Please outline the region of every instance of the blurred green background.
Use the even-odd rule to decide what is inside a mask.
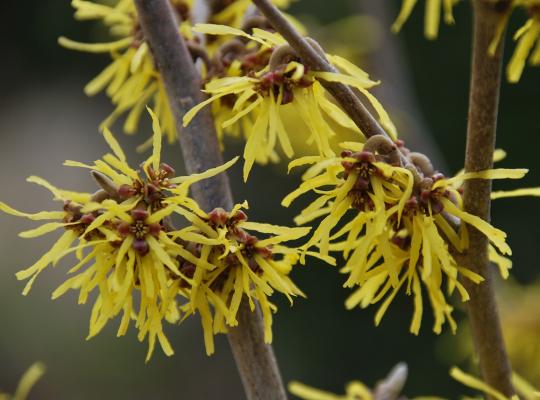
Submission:
[[[244,399],[241,386],[225,336],[218,338],[215,356],[206,357],[198,318],[167,330],[177,355],[168,359],[158,350],[149,364],[144,363],[146,344],[139,344],[132,329],[125,338],[116,339],[114,322],[96,338],[85,342],[90,306],[79,306],[72,294],[51,302],[50,293],[62,282],[67,263],[44,272],[27,298],[20,295],[23,285],[15,279],[14,273],[30,264],[52,244],[54,234],[31,241],[18,238],[15,234],[33,224],[0,213],[0,390],[13,390],[24,370],[36,360],[43,360],[49,369],[30,397],[36,399]],[[107,147],[98,134],[97,125],[112,110],[106,97],[86,98],[81,87],[108,63],[106,57],[77,53],[60,48],[56,41],[61,34],[80,41],[93,41],[98,33],[94,24],[74,22],[69,1],[2,2],[0,98],[0,199],[21,210],[56,209],[47,192],[24,182],[26,177],[35,173],[60,186],[88,191],[94,186],[87,172],[61,167],[65,158],[87,162],[98,158]],[[345,382],[358,378],[371,385],[399,361],[407,361],[411,375],[405,391],[409,396],[432,394],[454,397],[462,390],[447,377],[450,365],[435,353],[453,353],[458,339],[446,338],[443,349],[438,338],[432,334],[428,310],[418,338],[407,332],[413,306],[410,298],[399,295],[378,329],[372,324],[376,307],[347,312],[342,305],[349,292],[341,287],[344,280],[335,268],[314,263],[294,270],[293,277],[309,298],[297,300],[292,309],[283,298],[274,298],[280,309],[274,324],[274,346],[285,380],[297,379],[311,385],[342,393]],[[397,87],[410,86],[415,105],[408,101],[404,108],[419,108],[420,125],[430,134],[443,155],[449,172],[462,167],[466,121],[470,55],[471,15],[469,3],[456,7],[456,27],[442,26],[439,40],[431,43],[423,38],[423,1],[398,38],[390,34],[388,25],[347,24],[346,45],[363,49],[377,47],[389,40],[405,52],[405,60],[388,65],[402,71],[407,82],[394,82]],[[539,185],[540,111],[540,68],[527,68],[519,85],[503,84],[499,125],[498,145],[510,153],[501,166],[531,168],[525,180],[495,186],[501,188]],[[524,284],[538,277],[540,222],[537,199],[499,200],[493,207],[493,222],[509,234],[515,266],[513,276]],[[292,224],[292,216],[302,208],[302,201],[287,210],[279,207],[280,199],[298,184],[299,175],[285,176],[283,165],[265,168],[255,167],[247,185],[242,184],[239,165],[230,173],[236,200],[249,199],[251,219],[279,224]],[[298,0],[289,12],[310,25],[343,27],[342,19],[356,13],[369,2],[385,2],[392,19],[398,12],[399,0]],[[151,132],[143,124],[140,136],[128,137],[115,130],[134,165],[144,158],[132,150]],[[378,54],[364,54],[364,64],[371,75],[384,80],[385,63],[376,62]],[[163,158],[182,173],[180,151],[178,145],[165,147]],[[329,45],[342,44],[341,36],[333,38],[332,29],[313,29],[311,35],[322,38]],[[241,151],[240,145],[228,145],[226,159]],[[517,14],[510,23],[512,32],[525,18]],[[457,309],[456,316],[461,320],[465,313]],[[397,100],[390,94],[388,103]]]

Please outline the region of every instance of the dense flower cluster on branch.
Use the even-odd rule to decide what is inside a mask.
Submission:
[[[89,170],[99,189],[93,193],[60,189],[35,175],[27,179],[47,189],[62,206],[61,210],[24,213],[0,201],[1,212],[46,223],[19,234],[26,239],[61,230],[58,240],[34,264],[15,275],[26,283],[22,294],[27,295],[40,274],[70,255],[76,259],[65,281],[52,292],[53,300],[72,290],[78,293],[78,304],[92,303],[88,339],[100,333],[111,320],[119,320],[118,337],[134,327],[139,341],[148,341],[147,362],[158,345],[167,356],[174,353],[165,330],[199,314],[207,355],[214,354],[214,335],[231,331],[246,319],[242,307],[263,314],[259,350],[272,341],[273,314],[278,310],[271,297],[276,291],[290,302],[305,295],[290,277],[292,269],[312,257],[340,267],[345,287],[352,290],[344,304],[348,310],[379,304],[374,323],[378,326],[399,292],[412,297],[414,308],[409,331],[418,336],[428,303],[433,316],[433,331],[439,335],[446,323],[455,334],[453,295],[463,302],[470,300],[472,289],[490,279],[466,257],[473,250],[471,229],[487,236],[489,257],[504,279],[509,277],[511,251],[506,234],[465,207],[470,180],[522,179],[529,170],[495,168],[444,176],[427,156],[405,147],[388,113],[370,90],[381,83],[343,57],[326,53],[293,17],[275,19],[260,3],[257,10],[249,0],[220,0],[199,3],[195,0],[168,0],[160,5],[171,17],[169,34],[179,34],[201,79],[188,79],[207,96],[197,105],[182,95],[173,96],[153,58],[162,59],[148,23],[141,25],[134,0],[94,1],[72,0],[76,19],[100,21],[112,39],[103,43],[82,43],[61,36],[58,43],[69,49],[110,55],[111,63],[83,88],[89,96],[105,91],[115,108],[99,127],[111,151],[92,163],[67,160],[64,165]],[[306,167],[301,184],[281,201],[285,208],[304,195],[314,196],[295,218],[296,228],[249,221],[247,200],[228,209],[203,210],[189,192],[192,186],[226,172],[240,157],[216,166],[215,159],[221,159],[217,146],[204,165],[213,167],[203,171],[196,155],[185,164],[200,172],[179,177],[172,166],[161,161],[162,140],[172,143],[178,138],[180,123],[186,128],[203,108],[209,107],[219,144],[223,148],[226,136],[243,139],[243,178],[246,183],[254,165],[290,159],[289,170]],[[540,0],[510,0],[499,10],[500,20],[485,57],[495,55],[514,9],[526,10],[528,21],[513,35],[517,45],[506,72],[509,82],[519,81],[527,60],[533,65],[540,65]],[[304,400],[371,400],[399,398],[407,377],[407,366],[400,364],[372,389],[357,380],[349,384],[343,397],[292,381],[289,391]],[[125,117],[123,131],[134,134],[146,108],[152,121],[152,135],[138,149],[152,151],[137,169],[132,167],[110,128],[120,117]],[[442,17],[446,24],[454,24],[453,10],[460,0],[425,0],[425,37],[436,39]],[[514,400],[477,378],[454,367],[449,374],[456,380],[497,400]],[[540,195],[540,187],[492,192],[491,199]],[[405,0],[391,30],[398,32],[414,10],[417,0]],[[512,382],[523,400],[538,399],[538,392],[516,374]],[[169,103],[186,101],[193,106],[185,115],[173,115]],[[32,368],[20,386],[27,391],[43,371]],[[284,40],[293,25],[306,40]],[[204,24],[195,14],[199,4],[204,4]],[[272,0],[279,8],[287,8],[291,0]],[[520,331],[509,331],[514,342],[524,337]],[[232,198],[225,183],[222,198],[217,202]],[[344,133],[356,135],[354,141],[341,141]],[[503,160],[505,153],[498,149],[493,161]],[[537,353],[524,346],[517,353]],[[486,191],[484,200],[487,209],[490,199]],[[315,230],[303,225],[316,222]],[[300,152],[298,142],[307,145]],[[191,148],[183,149],[187,159]]]
[[[393,142],[385,137],[375,136],[364,143],[343,143],[344,150],[339,157],[326,158],[317,156],[301,158],[290,162],[290,168],[312,164],[303,176],[304,182],[281,202],[286,207],[298,197],[313,190],[319,196],[295,218],[298,225],[324,217],[306,244],[305,249],[317,248],[324,257],[331,252],[341,253],[346,263],[340,271],[349,275],[343,286],[358,289],[346,300],[346,307],[350,309],[359,306],[363,308],[378,302],[382,303],[375,317],[377,326],[400,289],[405,288],[406,294],[414,296],[414,312],[410,330],[415,334],[419,333],[423,312],[422,286],[427,293],[434,315],[433,331],[439,334],[446,320],[454,332],[457,326],[451,314],[453,308],[446,299],[445,292],[451,295],[456,289],[462,301],[468,301],[469,295],[460,281],[464,278],[478,284],[485,279],[460,263],[458,255],[468,249],[468,225],[478,229],[490,239],[492,258],[498,262],[502,275],[507,278],[509,265],[504,255],[511,254],[504,232],[495,228],[485,221],[464,211],[461,196],[461,184],[468,179],[519,179],[528,171],[523,169],[494,169],[472,173],[461,172],[449,179],[435,170],[425,155],[409,151],[401,141]]]
[[[55,265],[68,254],[76,254],[77,262],[68,272],[71,276],[52,293],[53,300],[71,289],[79,292],[79,303],[86,304],[92,291],[98,292],[90,318],[89,338],[99,333],[111,319],[121,316],[118,336],[125,335],[131,321],[135,322],[139,340],[149,339],[148,360],[157,340],[168,356],[174,352],[163,330],[164,320],[174,323],[198,312],[201,316],[208,355],[213,352],[213,334],[227,331],[227,326],[237,326],[236,313],[244,295],[253,310],[255,298],[261,305],[266,325],[265,336],[267,343],[272,341],[271,320],[276,308],[267,298],[275,291],[283,293],[292,303],[292,296],[304,295],[287,276],[299,258],[299,249],[285,246],[284,242],[300,238],[309,232],[309,228],[290,228],[247,221],[247,216],[242,210],[247,204],[238,205],[229,213],[220,208],[206,214],[188,194],[190,185],[221,173],[231,166],[237,159],[202,173],[177,177],[173,168],[160,160],[162,134],[157,116],[149,110],[153,120],[153,152],[137,171],[127,164],[126,157],[119,144],[107,129],[103,133],[112,151],[90,165],[68,160],[64,165],[89,169],[101,188],[95,193],[82,193],[58,189],[41,178],[30,176],[29,181],[45,187],[51,191],[55,199],[63,202],[63,210],[26,214],[0,202],[0,211],[34,220],[53,220],[37,228],[20,233],[20,237],[31,238],[62,228],[64,232],[52,247],[33,265],[17,274],[18,279],[29,279],[23,293],[27,294],[38,275],[50,265]],[[174,217],[182,217],[187,226],[178,230],[173,225]],[[249,231],[259,232],[268,237],[260,240]]]
[[[288,159],[294,156],[294,150],[291,144],[291,137],[301,135],[308,144],[312,144],[316,152],[324,156],[334,156],[329,140],[335,135],[335,126],[358,132],[357,128],[347,114],[331,101],[320,81],[341,82],[351,86],[358,90],[367,98],[379,115],[380,121],[392,137],[396,137],[396,129],[383,107],[368,90],[379,83],[370,79],[368,74],[350,62],[338,56],[325,54],[315,41],[310,41],[336,68],[337,72],[320,72],[310,70],[281,36],[259,27],[252,27],[252,34],[224,25],[198,24],[193,31],[210,35],[233,36],[217,50],[214,60],[217,66],[214,75],[210,75],[204,91],[212,96],[189,111],[184,118],[184,125],[188,124],[197,112],[206,105],[211,104],[219,136],[225,132],[237,136],[242,133],[246,137],[244,175],[246,181],[254,161],[262,164],[278,160],[277,144]],[[291,132],[289,126],[294,126],[295,132]]]
[[[92,96],[104,90],[116,108],[104,121],[100,126],[110,128],[118,118],[125,114],[123,129],[127,134],[136,133],[141,114],[146,105],[150,105],[158,116],[163,133],[171,144],[177,139],[175,122],[169,105],[161,75],[157,69],[150,49],[140,25],[133,0],[114,0],[112,4],[95,1],[73,0],[72,5],[75,9],[75,19],[83,21],[99,21],[105,28],[113,41],[99,43],[82,43],[63,37],[59,37],[59,42],[63,47],[84,52],[110,54],[111,62],[106,68],[85,86],[84,90],[87,95]],[[201,60],[204,70],[210,70],[212,52],[219,47],[220,43],[196,34],[193,29],[195,0],[169,0],[181,23],[178,28],[194,60]],[[230,26],[240,28],[244,24],[243,20],[251,2],[247,0],[214,1],[210,21],[218,23],[225,23]],[[151,137],[138,148],[141,150],[148,149],[151,144]],[[289,0],[277,0],[276,4],[282,7],[288,6]]]

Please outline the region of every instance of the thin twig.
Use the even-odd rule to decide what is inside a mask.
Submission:
[[[290,45],[298,54],[304,63],[314,70],[328,72],[336,72],[335,68],[305,40],[276,7],[268,0],[251,0],[271,24],[277,32],[279,32]],[[321,81],[326,90],[332,95],[344,110],[367,138],[377,135],[386,135],[386,133],[353,91],[349,86],[340,83]]]
[[[502,39],[496,54],[492,57],[487,56],[488,47],[494,36],[497,25],[505,10],[508,1],[498,1],[474,0],[473,4],[474,14],[474,32],[473,53],[465,166],[466,171],[481,171],[492,167],[495,144],[503,49]],[[469,247],[462,260],[463,264],[484,277],[486,281],[479,285],[469,283],[466,287],[471,298],[468,304],[469,317],[475,345],[484,379],[487,383],[509,397],[515,393],[511,383],[511,369],[504,343],[495,296],[491,270],[488,257],[488,238],[476,229],[469,227]],[[467,181],[464,188],[464,210],[489,221],[490,217],[490,207],[491,181],[478,179]]]
[[[423,153],[428,156],[432,163],[437,166],[437,171],[448,172],[446,160],[428,127],[418,101],[418,97],[412,84],[411,67],[404,48],[402,35],[392,34],[388,28],[382,34],[381,42],[375,51],[370,52],[366,57],[367,62],[376,78],[385,83],[373,88],[373,92],[389,111],[399,110],[402,124],[398,128],[401,139],[405,139],[407,147]],[[388,1],[363,0],[351,3],[352,11],[360,12],[375,17],[380,25],[384,27],[390,26],[394,17],[392,3]],[[365,40],[365,38],[358,37],[358,40]]]
[[[199,112],[186,129],[182,127],[182,118],[187,111],[204,99],[201,90],[201,81],[185,43],[177,31],[178,22],[168,0],[135,0],[139,19],[145,38],[149,44],[157,67],[163,79],[170,105],[174,115],[187,173],[197,173],[223,163],[211,114],[208,108]],[[244,301],[236,315],[240,325],[229,329],[229,340],[248,400],[277,400],[286,399],[285,391],[272,347],[264,342],[264,332],[261,314],[258,308],[253,313]],[[234,202],[226,173],[193,186],[193,195],[203,209],[208,211],[216,207],[231,209]]]

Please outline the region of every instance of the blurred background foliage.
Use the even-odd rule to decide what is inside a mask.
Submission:
[[[138,343],[133,332],[117,340],[114,324],[93,340],[85,342],[90,306],[78,306],[74,295],[52,302],[49,295],[62,280],[66,263],[43,275],[27,298],[20,295],[23,285],[15,280],[15,272],[31,264],[52,242],[51,236],[29,241],[18,238],[15,233],[32,225],[2,214],[0,218],[0,388],[12,390],[24,370],[36,360],[45,361],[48,371],[33,393],[34,399],[243,399],[242,389],[225,337],[218,339],[216,356],[206,357],[198,319],[167,329],[177,355],[169,359],[158,352],[149,364],[144,364],[145,346]],[[46,192],[23,181],[31,174],[38,174],[60,186],[89,191],[93,184],[85,172],[60,166],[65,159],[93,161],[107,149],[97,132],[98,123],[112,110],[105,97],[85,98],[81,88],[107,64],[106,57],[71,52],[56,45],[59,34],[81,41],[95,41],[104,35],[94,24],[74,22],[69,1],[31,1],[2,3],[0,98],[0,164],[1,200],[23,210],[56,209]],[[430,329],[431,321],[426,317],[419,337],[407,333],[412,309],[412,299],[399,295],[379,328],[373,326],[375,307],[347,312],[342,305],[348,293],[341,286],[344,280],[335,268],[310,262],[309,266],[297,268],[293,276],[309,298],[297,300],[292,308],[281,298],[274,299],[280,308],[274,323],[274,347],[286,382],[293,379],[340,393],[345,382],[358,378],[371,385],[401,359],[409,364],[411,376],[405,391],[409,396],[432,394],[455,398],[461,389],[448,376],[449,363],[461,360],[457,355],[468,334],[435,336]],[[438,41],[430,42],[423,38],[423,1],[398,37],[391,35],[388,25],[370,17],[352,17],[377,2],[384,2],[392,19],[397,13],[400,0],[298,0],[289,11],[311,27],[311,35],[322,40],[329,51],[352,57],[385,85],[385,64],[375,62],[388,41],[404,51],[404,59],[389,66],[402,71],[402,82],[394,82],[392,87],[409,88],[402,112],[396,99],[404,93],[381,92],[402,128],[402,135],[425,149],[426,138],[418,143],[410,126],[418,126],[429,134],[444,158],[445,171],[454,172],[462,167],[465,138],[470,55],[471,11],[467,0],[456,8],[456,27],[443,26]],[[540,145],[540,68],[527,68],[519,85],[502,84],[498,145],[510,153],[501,166],[531,168],[529,175],[523,181],[498,184],[497,189],[540,184],[538,149]],[[526,285],[538,278],[540,223],[537,199],[498,200],[493,206],[493,223],[508,232],[514,252],[514,280]],[[236,200],[249,199],[251,219],[291,225],[293,215],[302,208],[302,201],[287,210],[279,207],[280,199],[298,184],[299,175],[286,176],[284,164],[267,168],[255,167],[247,185],[242,184],[239,165],[230,173]],[[144,158],[132,150],[149,135],[149,126],[141,125],[141,135],[128,137],[115,130],[134,165]],[[183,171],[178,145],[166,147],[163,159]],[[530,302],[521,312],[539,321],[538,303]],[[240,144],[227,145],[226,159],[241,151]],[[511,32],[523,22],[523,15],[512,18]],[[539,323],[531,336],[540,342]],[[406,124],[409,114],[414,114],[415,124]],[[464,310],[456,310],[457,318],[464,319]],[[521,303],[513,302],[511,307],[522,307]]]

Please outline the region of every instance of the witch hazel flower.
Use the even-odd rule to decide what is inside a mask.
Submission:
[[[82,43],[61,36],[58,41],[61,46],[73,50],[92,53],[101,53],[110,55],[111,63],[84,87],[84,91],[89,97],[104,91],[115,106],[114,111],[103,121],[101,128],[110,128],[119,117],[125,114],[126,116],[122,129],[129,134],[135,133],[146,105],[151,104],[160,121],[163,131],[169,143],[173,143],[177,136],[174,119],[169,106],[163,82],[154,62],[151,52],[142,32],[133,0],[114,0],[110,5],[92,1],[73,0],[72,5],[75,9],[75,19],[82,21],[97,21],[104,25],[111,37],[111,41],[100,43]],[[192,0],[171,0],[171,5],[184,22],[178,27],[190,46],[198,47],[197,39],[192,34],[189,20],[192,7]],[[152,143],[148,141],[140,147],[144,149],[150,147]]]
[[[85,304],[91,293],[97,292],[90,319],[89,339],[99,333],[112,318],[122,315],[117,335],[125,335],[131,321],[134,321],[140,342],[148,338],[148,362],[158,341],[165,354],[172,355],[173,350],[163,330],[163,321],[177,322],[180,317],[177,303],[180,281],[192,282],[182,271],[182,266],[187,263],[213,268],[207,261],[200,259],[191,252],[186,244],[176,242],[171,235],[173,214],[180,214],[184,204],[192,205],[196,202],[186,196],[191,184],[216,175],[228,168],[236,159],[200,174],[177,178],[173,168],[161,162],[160,155],[162,135],[156,115],[149,110],[153,123],[153,152],[137,171],[127,164],[125,154],[111,133],[105,129],[104,136],[112,151],[91,165],[67,160],[66,165],[90,169],[100,189],[93,194],[68,191],[59,189],[40,178],[32,177],[28,179],[49,189],[56,199],[63,202],[63,210],[26,214],[0,202],[0,209],[6,213],[35,220],[54,220],[32,230],[23,232],[19,235],[26,238],[39,236],[61,228],[65,231],[52,247],[34,265],[16,274],[19,280],[29,280],[22,294],[27,294],[40,273],[69,254],[75,253],[78,262],[67,272],[71,276],[53,292],[53,299],[60,297],[69,290],[79,291],[78,303]],[[168,204],[167,199],[174,195],[177,200],[175,204]]]
[[[379,83],[370,79],[367,73],[343,58],[326,54],[328,59],[340,72],[322,72],[310,70],[280,35],[258,28],[253,28],[251,34],[239,29],[221,25],[197,24],[193,31],[210,35],[233,36],[232,40],[224,44],[216,54],[220,73],[210,78],[204,89],[211,97],[191,109],[184,117],[185,127],[203,107],[212,104],[212,110],[218,124],[218,131],[230,129],[234,131],[241,130],[246,137],[244,152],[244,181],[247,179],[254,162],[264,164],[278,159],[277,148],[278,144],[287,158],[293,157],[294,153],[288,128],[293,121],[303,123],[307,134],[306,141],[314,146],[319,154],[329,157],[335,155],[328,140],[335,134],[327,121],[358,132],[354,124],[346,114],[330,100],[320,81],[341,82],[358,89],[371,103],[377,112],[381,122],[391,135],[395,135],[395,128],[384,108],[368,90]],[[317,43],[310,39],[311,43],[322,52]],[[294,112],[286,114],[286,109]]]
[[[266,343],[272,343],[272,315],[278,309],[269,299],[275,291],[287,297],[291,304],[296,296],[305,296],[289,277],[292,267],[298,263],[300,250],[296,247],[286,246],[285,242],[299,239],[307,234],[311,228],[292,228],[248,221],[248,217],[244,211],[249,206],[245,203],[235,205],[229,213],[221,208],[217,208],[208,213],[195,209],[181,212],[192,223],[185,228],[171,233],[171,237],[185,243],[190,243],[191,250],[200,262],[183,265],[181,271],[191,279],[180,285],[185,301],[181,308],[183,315],[200,314],[205,340],[207,355],[214,352],[214,335],[227,332],[229,327],[238,326],[237,315],[241,302],[247,301],[251,310],[255,311],[256,303],[260,305],[265,326],[264,337]],[[210,264],[210,268],[204,265],[205,261]],[[177,201],[172,197],[171,202]]]
[[[323,257],[335,252],[342,253],[345,264],[340,271],[348,276],[343,286],[356,289],[346,301],[346,308],[351,309],[357,306],[364,308],[376,303],[381,303],[374,322],[378,325],[398,292],[403,288],[414,300],[414,311],[410,329],[415,335],[419,332],[423,315],[423,291],[427,294],[434,316],[433,332],[440,333],[446,321],[454,332],[457,327],[452,315],[453,308],[446,298],[457,290],[462,301],[468,301],[469,295],[460,280],[464,278],[478,284],[485,279],[459,263],[455,256],[468,248],[468,225],[478,229],[490,239],[494,258],[512,254],[504,232],[495,228],[486,221],[463,211],[460,184],[469,179],[520,179],[528,170],[520,169],[496,169],[467,173],[461,172],[449,179],[435,170],[425,155],[409,151],[401,141],[392,141],[379,135],[367,140],[365,144],[347,142],[341,145],[345,148],[340,157],[327,158],[318,156],[301,158],[290,162],[290,168],[306,165],[312,165],[303,176],[304,182],[284,199],[282,205],[288,206],[298,197],[309,192],[317,193],[317,198],[296,217],[295,222],[303,224],[323,217],[303,249],[316,248]]]

